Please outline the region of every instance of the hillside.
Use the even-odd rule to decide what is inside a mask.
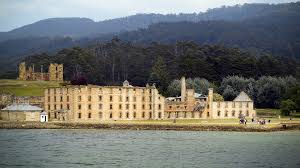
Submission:
[[[162,22],[174,22],[187,21],[196,22],[208,20],[216,20],[237,21],[267,15],[276,12],[282,12],[282,10],[289,10],[291,6],[295,6],[298,4],[280,4],[276,5],[264,4],[248,4],[232,6],[224,6],[220,8],[209,9],[208,11],[202,13],[178,14],[169,14],[165,15],[159,14],[138,14],[130,16],[96,22],[87,18],[51,18],[43,20],[6,32],[0,32],[0,41],[11,39],[34,37],[46,37],[67,36],[75,38],[92,36],[109,33],[116,33],[122,31],[127,31],[136,30],[140,28],[145,28],[152,24]]]

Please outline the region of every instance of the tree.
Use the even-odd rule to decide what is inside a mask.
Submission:
[[[224,100],[223,96],[217,93],[214,93],[213,96],[213,101],[224,101]]]
[[[288,100],[281,101],[280,107],[282,115],[289,116],[294,109],[295,111],[296,106],[294,102],[290,99],[286,99]]]
[[[167,93],[168,82],[169,82],[168,78],[168,74],[167,67],[162,57],[158,57],[154,65],[153,65],[149,80],[148,79],[149,83],[155,83],[158,88],[159,91],[164,95],[168,94]]]

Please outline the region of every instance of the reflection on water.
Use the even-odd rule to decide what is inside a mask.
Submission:
[[[160,131],[92,130],[0,130],[0,167],[226,167],[230,168],[235,167],[300,167],[300,132],[251,133],[227,132],[199,132],[177,131]]]

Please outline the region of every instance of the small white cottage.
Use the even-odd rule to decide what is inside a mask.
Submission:
[[[47,112],[44,111],[40,113],[40,121],[43,122],[48,122],[48,116]]]

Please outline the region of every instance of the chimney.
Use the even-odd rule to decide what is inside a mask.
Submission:
[[[186,99],[186,84],[185,77],[182,77],[181,80],[181,100],[183,103]]]

